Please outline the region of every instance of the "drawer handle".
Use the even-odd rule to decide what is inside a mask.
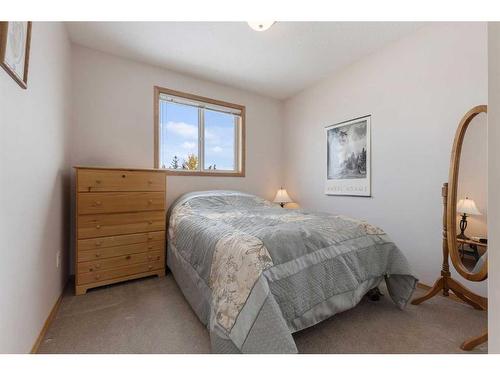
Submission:
[[[152,184],[154,182],[152,180],[148,180],[148,184]]]
[[[101,206],[102,204],[102,202],[100,201],[95,201],[95,206]]]
[[[103,244],[101,243],[103,242],[99,241],[95,243],[95,246],[100,246]]]
[[[151,260],[152,258],[151,254],[150,256],[149,254],[148,259]]]
[[[148,269],[149,268],[150,271],[153,267],[152,265],[149,265]]]
[[[149,201],[148,199],[148,204],[152,204],[153,202],[153,201],[151,198]]]
[[[95,264],[95,268],[98,269],[100,268],[100,264],[96,263],[98,264]]]
[[[126,178],[126,175],[124,174],[123,173],[121,177],[123,178]]]
[[[154,221],[150,220],[149,219],[148,224],[152,225],[154,223],[152,222]]]
[[[96,258],[99,258],[100,256],[99,252],[98,254],[97,252],[95,255]]]
[[[95,275],[95,279],[98,280],[100,279],[100,275],[96,274],[98,275]]]
[[[149,237],[148,235],[148,240],[152,240],[153,238],[154,237],[150,235]]]
[[[96,180],[96,184],[100,184],[101,182],[101,180]]]
[[[149,245],[148,248],[149,249],[153,249],[153,245]]]
[[[130,257],[132,256],[128,255],[124,258],[128,260],[132,258]]]
[[[94,227],[97,229],[101,229],[101,224],[98,224]]]

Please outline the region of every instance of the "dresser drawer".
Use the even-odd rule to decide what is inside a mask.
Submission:
[[[146,272],[164,268],[164,260],[154,260],[146,263],[135,264],[123,267],[106,270],[99,271],[95,271],[83,273],[77,275],[77,284],[80,285],[84,284],[93,283],[105,280],[109,280],[122,277]]]
[[[141,171],[115,170],[105,170],[79,169],[77,179],[77,188],[79,192],[93,192],[116,191],[165,191],[165,187],[166,181],[164,173]]]
[[[84,262],[88,261],[97,260],[139,253],[154,251],[164,251],[165,247],[165,241],[153,241],[151,242],[139,243],[127,245],[82,251],[79,251],[77,257],[77,262]]]
[[[145,263],[153,261],[159,261],[164,260],[164,251],[156,251],[154,252],[141,253],[133,254],[129,254],[111,258],[94,260],[86,262],[82,262],[77,264],[77,273],[80,274],[88,272],[97,271],[102,271],[110,269],[119,268],[130,265],[140,263]]]
[[[146,211],[163,210],[165,207],[165,194],[162,192],[109,192],[107,193],[83,193],[78,195],[78,214],[118,213],[123,212]]]
[[[165,211],[149,211],[147,212],[127,213],[80,215],[78,217],[78,223],[77,234],[79,239],[109,236],[124,234],[136,233],[165,230]]]
[[[79,251],[94,250],[99,250],[103,248],[113,247],[126,245],[137,244],[143,243],[144,247],[147,243],[154,241],[158,241],[165,242],[165,231],[158,231],[156,232],[140,233],[134,234],[105,237],[94,238],[90,239],[78,240],[78,247]]]

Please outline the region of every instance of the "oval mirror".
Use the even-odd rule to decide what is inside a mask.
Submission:
[[[447,232],[448,248],[453,265],[459,274],[470,281],[481,281],[487,278],[487,224],[487,121],[486,116],[487,106],[482,105],[473,108],[462,119],[456,132],[452,150],[449,177],[447,209]]]

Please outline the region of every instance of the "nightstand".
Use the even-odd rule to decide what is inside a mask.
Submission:
[[[465,255],[474,257],[476,263],[482,255],[487,251],[487,243],[484,243],[470,239],[457,238],[457,242],[459,246],[459,252],[463,261]]]

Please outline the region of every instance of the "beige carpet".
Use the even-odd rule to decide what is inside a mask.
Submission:
[[[73,296],[71,287],[67,290],[59,310],[39,349],[39,353],[210,353],[208,333],[191,309],[174,281],[171,273],[162,278],[149,278],[96,289],[82,296]],[[444,297],[435,297],[419,306],[409,305],[405,311],[398,310],[386,294],[379,302],[364,300],[355,308],[335,316],[315,326],[293,335],[300,353],[465,353],[458,348],[463,339],[480,334],[486,329],[487,317],[486,312],[477,311],[463,304]],[[487,343],[475,349],[474,353],[487,353]],[[417,295],[422,294],[423,290],[417,290]]]

